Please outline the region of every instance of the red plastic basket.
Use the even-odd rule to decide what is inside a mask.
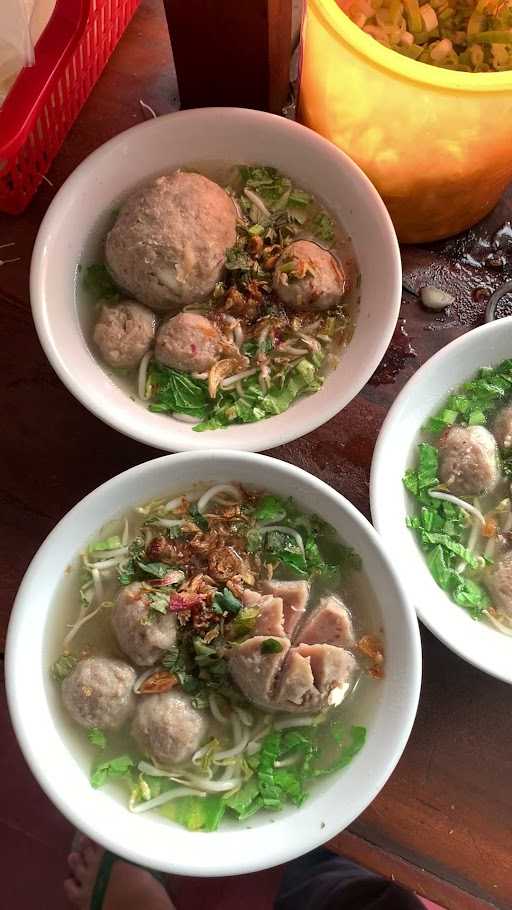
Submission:
[[[0,112],[0,210],[14,215],[23,211],[32,198],[69,130],[86,100],[138,5],[139,0],[58,0],[54,12],[36,47],[36,64],[20,73]]]

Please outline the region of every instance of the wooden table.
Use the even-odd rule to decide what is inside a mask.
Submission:
[[[12,602],[22,576],[37,547],[54,525],[82,496],[113,475],[159,453],[120,435],[101,423],[72,398],[50,369],[36,338],[29,307],[28,270],[33,243],[41,218],[59,186],[85,156],[113,135],[142,120],[141,98],[160,114],[175,109],[178,101],[160,0],[145,0],[63,147],[38,195],[22,217],[0,217],[0,243],[15,242],[5,253],[20,257],[20,262],[0,267],[0,323],[2,335],[3,465],[0,477],[1,517],[1,627],[4,635]],[[413,734],[395,773],[373,805],[334,844],[366,865],[395,877],[452,910],[471,910],[492,906],[505,910],[512,907],[512,739],[510,717],[511,689],[461,661],[423,628],[424,676],[421,702]],[[510,193],[486,221],[460,238],[428,247],[403,249],[405,280],[412,289],[431,282],[454,293],[456,301],[449,313],[434,315],[423,309],[412,294],[404,293],[400,323],[382,365],[356,400],[323,428],[270,454],[296,464],[328,482],[369,516],[368,487],[371,457],[379,429],[392,400],[421,363],[449,341],[482,322],[486,296],[509,276],[512,248],[491,253],[491,237],[512,215],[512,197]],[[24,819],[23,799],[16,818]]]

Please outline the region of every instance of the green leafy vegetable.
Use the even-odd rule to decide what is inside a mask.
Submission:
[[[257,520],[262,522],[275,521],[285,516],[287,511],[284,501],[279,497],[272,495],[264,495],[258,502],[254,511],[254,516]]]
[[[147,592],[148,602],[150,611],[154,611],[161,614],[165,614],[168,612],[169,604],[169,595],[161,592],[152,592]]]
[[[106,737],[103,731],[98,728],[94,727],[88,730],[87,734],[89,742],[97,747],[102,750],[106,749],[107,742]]]
[[[201,419],[206,417],[210,403],[207,384],[204,380],[195,379],[183,372],[159,365],[156,361],[152,361],[150,366],[148,380],[153,391],[153,395],[149,410],[156,412],[172,412],[186,414]]]
[[[214,603],[221,611],[225,611],[236,615],[242,609],[242,604],[226,586],[221,593],[219,590],[215,595],[214,599]]]
[[[281,734],[278,732],[272,732],[265,737],[262,743],[257,773],[260,794],[265,808],[281,808],[282,802],[282,795],[279,787],[275,779],[275,770],[274,766],[279,757],[281,744]]]
[[[224,814],[226,809],[226,803],[221,795],[210,794],[205,797],[192,796],[175,799],[163,805],[160,810],[161,814],[191,831],[199,831],[212,832],[217,830]]]
[[[438,484],[438,470],[439,456],[437,448],[427,443],[420,443],[418,447],[419,453],[418,470],[407,470],[404,477],[404,483],[407,489],[415,496],[420,496],[422,492],[431,488]]]
[[[229,630],[230,638],[234,640],[240,639],[253,633],[260,612],[259,607],[243,607],[233,619],[229,626]]]
[[[126,777],[129,773],[131,768],[135,766],[134,760],[128,755],[122,755],[101,763],[93,771],[91,777],[91,783],[94,788],[100,788],[110,779],[118,779]]]
[[[123,546],[121,539],[119,535],[113,535],[101,540],[98,540],[89,545],[89,552],[93,553],[99,551],[119,549]]]
[[[157,579],[162,579],[172,571],[171,567],[169,564],[158,562],[147,563],[137,560],[137,566],[143,573]]]
[[[50,673],[52,677],[56,682],[61,683],[72,671],[78,662],[78,658],[76,656],[69,654],[64,654],[59,657],[52,665],[50,669]]]
[[[326,212],[320,212],[314,219],[312,223],[312,231],[317,238],[324,243],[330,246],[334,243],[335,236],[334,229],[334,221],[328,216]]]
[[[260,650],[262,654],[280,653],[283,649],[282,644],[276,639],[272,638],[266,638],[261,644]]]
[[[116,298],[120,297],[120,293],[104,264],[97,264],[92,264],[85,268],[83,279],[83,284],[86,290],[93,295],[96,299],[103,298]]]
[[[234,811],[239,817],[244,817],[252,803],[256,800],[260,793],[259,782],[255,776],[251,776],[234,795],[233,794],[226,799],[226,806]]]

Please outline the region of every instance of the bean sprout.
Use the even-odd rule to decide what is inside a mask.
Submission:
[[[224,759],[231,758],[240,754],[244,751],[248,743],[250,736],[249,730],[247,728],[243,729],[237,714],[233,713],[231,720],[233,731],[234,745],[229,749],[217,752],[215,756],[216,762],[221,761]]]
[[[124,546],[113,549],[89,552],[88,555],[90,560],[95,560],[94,565],[99,565],[103,561],[105,561],[105,555],[110,560],[127,554],[129,550],[128,546]],[[100,559],[96,560],[95,559],[97,555]]]
[[[78,620],[64,638],[63,645],[65,651],[81,627],[99,613],[105,604],[105,602],[103,602],[90,613],[84,614],[85,610],[81,609]]]
[[[212,692],[209,696],[209,705],[210,711],[216,721],[222,724],[226,724],[229,722],[229,718],[222,714],[215,695]]]
[[[300,753],[296,752],[295,754],[291,756],[280,761],[274,761],[274,767],[277,768],[289,767],[290,766],[297,763],[300,758]]]
[[[91,570],[94,568],[100,571],[104,571],[109,570],[119,565],[122,560],[122,556],[120,556],[101,561],[89,562],[84,554],[83,559],[84,565]]]
[[[221,389],[227,389],[234,385],[238,382],[255,374],[258,372],[257,368],[254,368],[246,370],[233,374],[232,376],[228,377],[221,382]]]
[[[171,416],[176,420],[183,423],[190,424],[196,424],[201,422],[202,418],[198,418],[191,415],[175,412],[171,412]]]
[[[306,348],[301,349],[295,347],[289,343],[282,343],[279,347],[277,354],[283,353],[288,354],[292,354],[299,357],[306,356],[309,354],[309,350]]]
[[[469,538],[467,542],[466,548],[471,553],[473,553],[475,549],[481,533],[481,526],[477,523],[473,523]],[[461,559],[456,567],[456,572],[461,574],[465,571],[467,564],[465,560]]]
[[[129,524],[127,519],[125,519],[121,539],[123,546],[127,546],[129,539]]]
[[[281,720],[277,720],[274,724],[274,729],[280,730],[297,727],[305,727],[314,725],[318,723],[318,719],[317,716],[303,716],[299,717],[285,718]]]
[[[236,706],[234,710],[244,725],[250,727],[252,726],[254,721],[253,717],[250,712],[240,707]]]
[[[98,603],[102,602],[104,598],[104,589],[99,570],[95,568],[91,569],[91,574],[94,585],[95,593],[96,598]]]
[[[246,187],[244,190],[244,194],[265,216],[270,217],[271,213],[263,201],[256,193]]]
[[[240,398],[244,398],[244,392],[241,380],[236,383],[236,391]]]
[[[211,780],[205,777],[199,777],[187,772],[182,772],[181,776],[172,776],[171,779],[180,784],[191,785],[205,792],[217,793],[230,791],[240,786],[241,782],[241,777],[218,780]]]
[[[203,372],[197,373],[199,372],[195,372],[191,374],[193,378],[201,380],[207,380],[208,376],[208,372]]]
[[[485,524],[485,519],[481,511],[473,505],[451,494],[448,494],[440,491],[430,490],[428,495],[432,498],[450,502],[476,518],[482,525]]]
[[[172,519],[156,518],[151,520],[150,524],[154,526],[161,526],[165,528],[171,529],[175,528],[180,527],[184,524],[184,519]]]
[[[148,400],[149,396],[146,390],[148,369],[152,356],[152,351],[148,351],[143,357],[139,365],[138,378],[138,396],[143,401]]]
[[[200,498],[197,504],[197,508],[200,514],[203,514],[209,502],[220,494],[224,493],[231,497],[235,500],[239,502],[241,498],[240,490],[232,484],[217,484],[207,490]]]
[[[142,802],[130,807],[131,811],[135,813],[141,813],[161,806],[172,800],[189,796],[197,796],[202,798],[206,797],[206,793],[197,789],[184,787],[178,787],[174,789],[167,791],[152,799]]]
[[[300,340],[304,342],[311,350],[317,353],[321,351],[321,346],[316,339],[308,335],[299,333]]]
[[[301,535],[296,530],[286,526],[278,525],[264,525],[259,527],[260,534],[266,534],[274,531],[285,534],[292,537],[295,541],[302,554],[305,555],[304,544]]]

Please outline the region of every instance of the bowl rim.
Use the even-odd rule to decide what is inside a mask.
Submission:
[[[59,221],[60,209],[84,178],[88,182],[93,179],[96,167],[115,150],[127,142],[132,134],[159,129],[163,130],[171,125],[211,118],[237,119],[254,124],[272,124],[272,129],[297,136],[304,145],[305,153],[318,151],[339,161],[346,174],[361,187],[388,243],[386,254],[387,271],[390,282],[388,329],[375,341],[373,356],[362,365],[356,391],[344,402],[342,389],[319,409],[314,407],[300,420],[280,420],[285,415],[293,413],[293,407],[281,415],[265,418],[261,447],[244,438],[244,424],[235,424],[227,430],[237,428],[240,438],[225,446],[214,444],[217,449],[232,448],[248,451],[273,448],[300,438],[315,430],[334,417],[356,397],[368,381],[387,350],[400,313],[402,285],[401,257],[395,230],[385,205],[372,183],[355,162],[328,140],[303,125],[280,116],[250,109],[234,108],[202,108],[171,113],[136,125],[116,135],[87,156],[69,176],[54,197],[40,225],[33,250],[30,269],[30,296],[33,319],[40,342],[51,365],[65,386],[84,407],[109,426],[131,438],[164,451],[206,450],[212,441],[208,434],[190,434],[176,437],[172,421],[164,431],[156,422],[150,427],[139,430],[140,423],[129,413],[119,412],[113,413],[107,397],[94,390],[95,383],[77,383],[65,355],[54,342],[49,305],[45,288],[45,246],[54,224]]]
[[[455,359],[459,350],[469,344],[475,344],[478,339],[493,336],[496,332],[503,331],[503,323],[512,329],[512,315],[479,326],[466,332],[450,342],[426,361],[406,383],[388,412],[380,430],[373,454],[370,475],[370,504],[372,521],[379,534],[385,539],[388,532],[388,517],[383,507],[380,494],[385,473],[386,454],[396,438],[397,425],[402,407],[417,394],[423,385],[426,377],[429,385],[431,375],[435,375],[437,367],[445,361]],[[498,670],[492,660],[478,659],[462,637],[456,641],[432,618],[424,607],[422,598],[411,595],[418,617],[426,627],[445,645],[455,654],[476,668],[501,681],[512,684],[512,669],[507,673]],[[463,608],[451,601],[443,590],[436,585],[440,597],[445,597],[448,607],[464,612]],[[449,393],[449,389],[435,402],[438,407]],[[468,379],[481,367],[477,364],[475,369],[468,373]],[[418,550],[418,557],[424,564],[424,560]]]
[[[341,823],[345,828],[373,801],[395,769],[409,738],[415,720],[420,694],[422,665],[419,627],[413,606],[399,577],[386,553],[384,543],[370,523],[347,499],[323,481],[288,463],[265,455],[241,453],[237,450],[219,450],[213,453],[202,452],[171,454],[134,466],[110,479],[88,494],[63,517],[46,538],[30,563],[17,594],[8,629],[5,657],[5,674],[8,708],[17,740],[28,766],[45,793],[66,818],[88,836],[98,839],[98,831],[91,820],[92,815],[85,818],[68,803],[56,784],[47,778],[47,758],[41,755],[30,736],[30,722],[23,713],[24,700],[30,696],[20,684],[19,629],[30,606],[27,597],[62,528],[90,506],[101,502],[104,494],[125,481],[137,478],[142,490],[145,478],[164,473],[164,468],[192,462],[200,468],[212,457],[220,462],[235,461],[241,466],[250,465],[255,477],[269,464],[270,469],[291,477],[328,497],[336,508],[345,514],[369,540],[370,548],[385,567],[391,585],[399,595],[400,611],[408,642],[410,673],[400,704],[401,715],[399,733],[389,745],[389,754],[379,762],[379,773],[374,775],[354,811]],[[339,832],[338,824],[327,819],[325,828],[317,832],[303,826],[299,847],[290,846],[286,841],[268,858],[257,858],[240,852],[219,868],[203,870],[199,861],[178,864],[171,861],[166,871],[199,877],[241,874],[272,867],[320,845]],[[148,864],[148,856],[123,846],[122,855],[132,862]],[[119,843],[112,838],[102,836],[101,843],[112,851],[119,853]],[[201,837],[223,836],[221,831]],[[333,775],[330,781],[335,782],[338,776]]]
[[[446,91],[470,93],[493,93],[508,92],[512,87],[512,71],[485,73],[465,72],[438,67],[408,58],[383,45],[356,25],[334,0],[310,0],[311,4],[316,7],[324,23],[333,34],[344,41],[360,55],[366,58],[373,66],[377,66],[402,79],[406,77],[408,81]]]

